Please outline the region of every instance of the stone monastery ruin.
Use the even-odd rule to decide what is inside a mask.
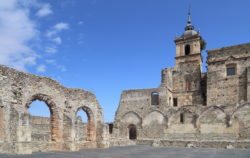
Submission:
[[[203,147],[225,148],[229,147],[242,148],[250,148],[250,43],[220,48],[215,50],[209,50],[207,59],[208,69],[206,73],[201,72],[202,57],[201,52],[204,47],[205,43],[199,32],[195,31],[190,15],[183,35],[175,39],[176,48],[175,67],[162,70],[162,78],[161,85],[157,88],[137,90],[123,90],[114,122],[110,124],[104,124],[102,110],[94,94],[84,90],[66,88],[50,78],[41,77],[21,72],[5,66],[0,66],[0,153],[28,154],[37,151],[59,150],[76,151],[85,148],[106,148],[110,146],[137,144],[144,144],[158,146]],[[44,101],[49,108],[51,117],[47,118],[30,116],[28,110],[31,103],[36,100]],[[76,118],[76,113],[80,110],[86,111],[88,123],[84,124]]]

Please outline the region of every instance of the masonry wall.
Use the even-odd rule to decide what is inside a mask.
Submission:
[[[250,148],[250,123],[249,81],[250,64],[249,57],[249,44],[230,47],[208,52],[208,73],[201,73],[200,69],[199,62],[180,62],[173,68],[167,68],[162,71],[162,82],[160,87],[155,89],[131,90],[123,91],[115,117],[113,133],[111,137],[111,144],[118,144],[122,141],[128,144],[131,143],[129,130],[132,124],[136,126],[137,139],[132,141],[138,144],[145,144],[167,146],[190,146],[190,143],[196,146],[205,147],[209,147],[224,148],[231,145],[235,147],[244,148]],[[227,64],[237,64],[237,75],[229,77],[225,77],[225,69]],[[152,105],[150,101],[151,95],[154,91],[160,92],[159,98],[160,102],[159,106]],[[190,87],[190,91],[186,91],[185,79],[189,79],[193,82]],[[174,106],[172,98],[178,98],[178,105]],[[114,142],[119,138],[119,142]]]
[[[143,140],[157,140],[182,141],[186,141],[185,143],[192,141],[197,142],[201,141],[205,142],[218,141],[224,141],[228,145],[236,141],[242,143],[250,138],[248,135],[249,131],[249,120],[248,122],[250,111],[249,112],[250,103],[241,104],[237,109],[236,105],[232,106],[206,106],[194,105],[178,107],[169,106],[166,102],[157,108],[149,104],[142,104],[147,101],[147,99],[139,100],[136,99],[138,96],[138,91],[125,91],[122,95],[120,106],[117,112],[111,141],[122,140],[129,140],[129,125],[134,124],[137,130],[137,142],[141,142]],[[144,92],[143,98],[148,98],[151,96],[146,92],[150,90],[144,90],[143,92],[139,92],[141,94]],[[181,123],[180,116],[182,113],[184,116],[184,121]]]
[[[87,147],[104,147],[108,144],[105,133],[106,128],[103,122],[102,110],[98,102],[93,94],[85,90],[65,88],[55,81],[49,78],[36,76],[15,70],[4,66],[0,66],[0,112],[4,114],[0,119],[0,131],[5,135],[1,138],[3,143],[0,147],[0,152],[17,153],[31,153],[32,151],[61,150],[78,150]],[[31,103],[36,100],[39,100],[45,102],[51,112],[50,125],[49,129],[47,125],[48,121],[36,119],[30,119],[28,109]],[[76,141],[76,113],[82,108],[87,114],[89,118],[87,136],[89,145],[85,143]]]
[[[207,64],[208,62],[207,87],[207,105],[217,105],[221,104],[223,105],[232,104],[236,105],[237,103],[249,101],[247,96],[248,94],[248,67],[250,67],[250,44],[244,44],[246,45],[241,45],[223,48],[215,50],[208,51],[208,59]],[[231,76],[227,76],[226,70],[228,65],[235,65],[236,69],[236,75]]]
[[[161,125],[161,123],[166,122],[164,116],[158,114],[165,110],[166,104],[168,100],[169,96],[165,94],[167,94],[166,90],[161,88],[157,88],[159,89],[151,89],[137,90],[125,91],[123,92],[121,97],[120,104],[116,113],[113,132],[114,137],[128,138],[128,127],[131,123],[132,124],[136,125],[138,133],[138,138],[149,137],[160,137],[163,135],[154,135],[160,132],[157,131],[163,131],[164,129]],[[151,95],[154,91],[155,92],[159,93],[159,105],[151,105]],[[148,134],[148,130],[141,130],[144,129],[149,129],[147,128],[151,128],[151,132],[149,133]],[[149,116],[147,115],[150,111],[154,111]],[[154,122],[154,129],[153,127],[149,125]]]

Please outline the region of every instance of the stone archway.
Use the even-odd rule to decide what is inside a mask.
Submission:
[[[95,141],[96,139],[96,128],[94,119],[94,115],[92,111],[89,107],[85,106],[81,106],[83,107],[79,107],[76,112],[75,114],[75,118],[77,117],[77,115],[78,111],[82,110],[86,113],[88,121],[87,119],[87,139],[85,140],[90,141]],[[77,119],[75,119],[75,120],[77,121]],[[78,122],[76,122],[74,122],[76,123]]]
[[[164,134],[165,129],[167,129],[168,125],[168,119],[162,112],[155,110],[147,114],[143,119],[142,125],[142,129],[144,137],[150,138],[154,139],[162,137],[166,134]]]
[[[40,101],[45,102],[49,109],[50,113],[50,123],[51,137],[51,141],[53,141],[57,142],[62,141],[62,132],[59,127],[59,117],[58,110],[55,103],[50,96],[43,94],[34,94],[27,102],[26,104],[27,112],[32,102],[36,100]]]
[[[199,133],[203,135],[211,136],[215,134],[216,134],[217,137],[219,137],[223,138],[223,134],[225,134],[225,132],[229,132],[227,125],[227,115],[223,109],[221,107],[217,106],[211,106],[203,110],[197,120],[197,126],[199,130]]]

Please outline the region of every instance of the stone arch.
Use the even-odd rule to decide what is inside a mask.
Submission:
[[[119,123],[120,128],[119,129],[119,135],[123,137],[125,137],[129,139],[129,132],[130,132],[128,127],[132,124],[132,125],[136,126],[136,132],[137,130],[136,137],[137,137],[141,135],[141,133],[139,133],[140,129],[141,129],[142,119],[137,113],[133,111],[130,111],[128,112],[123,115],[122,116]]]
[[[225,124],[225,118],[224,119],[224,121],[222,117],[225,117],[226,117],[226,114],[222,108],[218,106],[210,106],[206,108],[201,112],[201,113],[198,119],[198,120],[199,125],[201,120],[202,119],[208,116],[209,115],[211,116],[212,113],[213,115],[213,112],[217,112],[217,114],[223,114],[221,115],[215,115],[216,117],[213,116],[215,118],[219,117],[220,119],[221,117],[221,121],[223,120]]]
[[[37,100],[45,102],[49,109],[50,113],[50,119],[51,137],[51,141],[55,141],[57,142],[62,141],[62,132],[59,127],[59,120],[60,120],[59,116],[59,112],[55,103],[52,98],[53,97],[47,96],[49,95],[39,93],[39,94],[32,95],[28,101],[27,100],[25,107],[26,105],[26,108],[27,112],[30,106],[33,101]]]
[[[75,113],[75,119],[77,116],[77,112],[81,110],[81,109],[86,113],[88,121],[87,124],[87,141],[95,141],[96,139],[96,128],[94,114],[92,110],[90,110],[92,109],[86,106],[80,106],[82,107],[78,107]],[[77,119],[74,120],[76,121],[75,124],[77,123]]]
[[[244,103],[240,105],[232,112],[231,117],[231,118],[234,117],[237,112],[246,107],[250,106],[250,103]]]
[[[142,119],[137,113],[133,111],[130,111],[126,113],[122,116],[121,122],[129,124],[141,125],[142,121]]]
[[[250,137],[250,107],[250,103],[246,103],[241,105],[231,114],[230,126],[238,126],[238,135],[239,139],[246,139]]]
[[[142,125],[143,134],[148,138],[159,138],[164,136],[164,132],[167,127],[168,127],[167,122],[168,124],[168,118],[161,112],[157,110],[153,110],[155,111],[152,111],[145,116],[143,120]]]
[[[164,115],[161,111],[155,110],[153,111],[152,111],[145,116],[142,123],[142,126],[148,125],[152,123],[163,124],[167,124],[168,122],[168,117]]]
[[[227,126],[227,121],[226,123],[227,117],[227,116],[223,109],[221,107],[215,106],[211,106],[206,108],[200,113],[202,114],[198,117],[197,124],[200,132],[205,134],[214,133],[220,134],[220,133],[224,132]]]

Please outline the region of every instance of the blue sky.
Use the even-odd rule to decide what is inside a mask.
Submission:
[[[122,90],[158,87],[160,84],[160,73],[163,68],[167,67],[174,66],[175,49],[174,38],[182,34],[186,23],[188,7],[191,3],[192,20],[196,29],[200,31],[203,37],[207,42],[207,50],[237,44],[246,43],[250,41],[250,0],[212,0],[208,1],[194,0],[101,0],[22,0],[1,0],[0,7],[0,63],[17,69],[44,76],[51,77],[67,87],[86,89],[96,94],[98,100],[103,109],[106,123],[112,121],[117,108]],[[35,109],[29,109],[41,115],[48,115],[48,110],[42,106],[37,104]],[[204,57],[207,52],[203,52]]]

